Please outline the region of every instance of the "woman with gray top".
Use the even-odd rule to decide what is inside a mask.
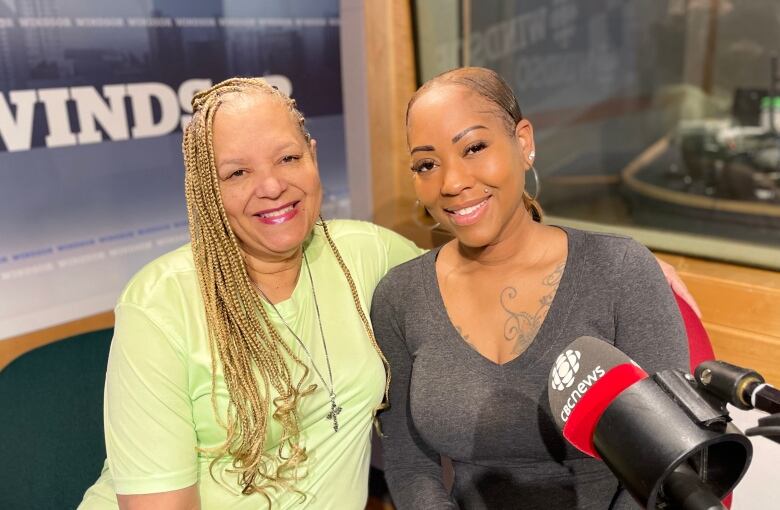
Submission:
[[[688,367],[688,353],[684,327],[672,293],[650,251],[628,238],[541,224],[541,208],[525,189],[525,172],[532,170],[535,153],[532,125],[523,117],[511,89],[494,71],[478,68],[461,68],[440,75],[423,85],[411,99],[407,112],[407,132],[416,194],[431,215],[456,237],[452,241],[393,269],[380,283],[374,295],[372,313],[374,332],[391,368],[390,409],[381,414],[386,476],[393,499],[398,509],[621,509],[638,507],[602,462],[588,457],[567,444],[556,429],[547,404],[548,375],[557,355],[574,339],[587,334],[613,343],[648,371]],[[455,475],[452,491],[447,490],[442,478],[441,457],[451,458]]]

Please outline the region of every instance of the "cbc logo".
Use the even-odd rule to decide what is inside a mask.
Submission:
[[[578,351],[569,349],[558,357],[553,368],[552,379],[552,384],[555,389],[561,391],[569,387],[573,384],[575,375],[580,368],[579,361],[582,354]]]

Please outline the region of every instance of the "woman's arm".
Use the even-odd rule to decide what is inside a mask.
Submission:
[[[685,284],[680,277],[676,270],[672,265],[667,263],[656,256],[657,261],[665,278],[675,293],[681,297],[693,310],[700,319],[701,317],[701,312],[695,300]]]
[[[457,509],[457,505],[452,501],[443,483],[440,455],[424,442],[414,426],[409,408],[409,391],[412,369],[412,362],[397,315],[392,304],[391,286],[387,277],[379,286],[374,296],[371,314],[374,331],[378,342],[390,365],[392,378],[390,390],[390,407],[379,415],[383,434],[382,441],[386,479],[396,508],[413,510],[418,509]]]
[[[188,388],[188,373],[189,355],[181,339],[161,325],[147,309],[134,304],[122,303],[116,307],[115,331],[108,362],[104,402],[104,414],[107,461],[115,491],[120,498],[136,506],[136,494],[139,501],[185,497],[182,508],[190,508],[190,491],[197,492],[197,444],[191,401]]]
[[[171,510],[200,510],[200,503],[198,490],[196,484],[186,488],[162,493],[130,495],[117,495],[117,498],[120,510],[156,510],[160,509]]]
[[[689,352],[686,334],[680,313],[670,287],[660,269],[654,256],[643,246],[631,240],[628,244],[618,285],[618,294],[615,301],[615,322],[616,326],[615,345],[629,356],[650,374],[660,370],[677,368],[687,372],[689,368]]]

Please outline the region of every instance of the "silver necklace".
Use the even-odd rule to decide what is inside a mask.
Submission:
[[[287,329],[298,342],[309,358],[316,373],[329,393],[331,408],[325,419],[332,421],[334,432],[338,432],[339,428],[338,417],[343,408],[337,405],[330,361],[323,329],[319,307],[312,275],[305,251],[303,251],[303,257],[312,290],[313,299],[326,360],[330,384],[328,384],[315,363],[313,357],[304,343],[298,335],[292,329],[279,311],[258,285],[252,281],[253,285],[263,298],[272,308]]]

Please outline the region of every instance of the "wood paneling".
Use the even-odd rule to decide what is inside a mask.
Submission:
[[[430,234],[412,221],[415,198],[412,184],[405,130],[405,115],[407,103],[416,89],[416,80],[410,2],[386,0],[365,1],[366,67],[367,71],[369,123],[370,129],[374,214],[373,218],[376,223],[397,231],[424,246],[430,246]]]
[[[705,321],[704,324],[710,336],[715,353],[718,358],[748,368],[752,368],[758,372],[772,385],[780,388],[780,337],[747,332],[743,330]]]
[[[674,266],[696,299],[702,311],[703,323],[710,336],[717,358],[758,371],[773,385],[780,386],[780,272],[745,267],[659,252],[660,257]]]

